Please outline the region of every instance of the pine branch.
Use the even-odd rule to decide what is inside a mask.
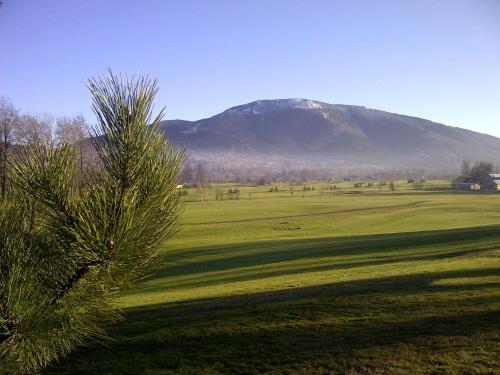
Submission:
[[[0,333],[0,344],[6,343],[11,339],[14,334],[17,322],[13,318],[12,320],[11,314],[9,310],[7,302],[6,297],[3,292],[0,295],[0,312],[3,321],[2,324],[5,328],[5,332]]]
[[[70,276],[65,285],[63,285],[59,292],[52,298],[49,304],[54,305],[66,296],[70,291],[74,289],[75,285],[82,279],[86,276],[86,275],[92,268],[103,264],[103,261],[93,261],[95,262],[90,262],[78,268],[74,274]]]
[[[153,119],[152,114],[154,96],[158,90],[156,81],[148,78],[130,79],[113,75],[110,71],[108,76],[89,81],[89,88],[93,96],[93,108],[99,124],[93,131],[93,144],[99,158],[91,184],[86,190],[74,189],[77,160],[74,148],[67,144],[36,143],[21,150],[18,156],[9,160],[13,193],[0,206],[0,281],[1,291],[0,312],[2,316],[0,338],[0,359],[12,362],[16,371],[34,373],[67,353],[90,337],[103,338],[105,323],[117,319],[116,309],[109,303],[114,291],[131,284],[148,273],[164,244],[178,228],[178,219],[183,206],[176,189],[177,175],[186,156],[184,150],[178,150],[164,140],[159,124],[163,111]]]

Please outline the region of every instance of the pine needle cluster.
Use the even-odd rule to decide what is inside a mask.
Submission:
[[[120,290],[133,284],[153,270],[156,261],[167,240],[177,230],[182,204],[176,189],[178,172],[185,158],[185,151],[174,148],[165,138],[159,126],[163,111],[153,119],[153,100],[158,90],[157,81],[147,78],[131,78],[116,76],[110,70],[108,75],[90,80],[88,85],[93,98],[93,109],[98,123],[92,132],[93,144],[99,157],[99,166],[93,170],[89,187],[81,191],[74,182],[77,159],[74,148],[65,142],[57,143],[40,142],[21,148],[10,164],[11,193],[0,205],[0,357],[2,368],[15,372],[28,373],[36,372],[90,339],[106,339],[105,325],[119,319],[119,311],[113,302]]]

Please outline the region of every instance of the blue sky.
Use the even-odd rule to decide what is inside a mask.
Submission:
[[[156,101],[157,108],[167,106],[167,118],[197,119],[211,116],[232,106],[260,99],[300,97],[335,103],[361,105],[425,118],[451,125],[500,136],[500,1],[494,0],[344,1],[296,0],[161,1],[93,0],[5,0],[0,12],[0,95],[7,96],[24,111],[62,115],[84,114],[92,124],[94,119],[90,109],[90,97],[85,86],[87,78],[105,72],[108,66],[116,72],[151,75],[159,78],[160,92]]]

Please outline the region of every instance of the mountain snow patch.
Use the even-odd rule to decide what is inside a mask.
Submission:
[[[316,109],[323,108],[323,107],[320,103],[308,100],[306,102],[308,108],[312,108]]]
[[[262,100],[261,100],[242,105],[228,109],[225,113],[232,114],[259,114],[267,112],[282,111],[292,109],[318,109],[323,108],[321,103],[310,100],[298,98],[293,99]]]

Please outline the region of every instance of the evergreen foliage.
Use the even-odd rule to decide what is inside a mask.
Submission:
[[[470,172],[470,177],[476,178],[477,179],[481,179],[493,172],[493,164],[490,162],[483,161],[479,162],[476,162],[474,166],[472,168]],[[467,177],[469,176],[464,176]]]
[[[174,148],[164,137],[158,125],[164,111],[152,119],[153,100],[157,91],[157,82],[148,78],[122,78],[109,71],[108,76],[90,80],[88,85],[93,97],[93,109],[99,122],[93,131],[93,143],[99,156],[100,163],[91,176],[92,183],[82,192],[75,185],[76,154],[68,143],[38,142],[22,149],[10,165],[12,189],[7,199],[1,203],[0,216],[0,344],[1,368],[23,373],[33,373],[90,339],[106,339],[104,328],[106,324],[119,319],[119,311],[112,303],[118,292],[153,270],[159,252],[169,237],[175,232],[182,205],[176,190],[178,172],[185,158],[185,152]]]

